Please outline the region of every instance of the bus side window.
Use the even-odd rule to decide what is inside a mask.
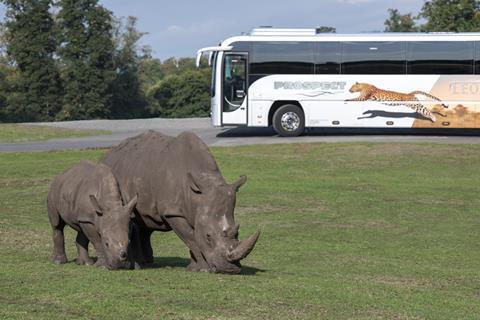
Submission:
[[[405,46],[403,42],[344,42],[342,45],[342,61],[341,70],[342,74],[406,74],[405,51]]]
[[[341,52],[340,43],[338,42],[318,42],[316,50],[315,59],[315,74],[339,74],[340,72]]]
[[[475,74],[480,74],[480,42],[476,42],[474,43],[475,47]]]
[[[250,58],[251,66],[250,73],[260,75],[283,74],[314,74],[314,42],[260,42],[252,44],[252,53]]]
[[[409,42],[407,45],[407,74],[473,74],[474,58],[474,43],[461,41],[438,41],[436,42],[431,41],[427,42]]]

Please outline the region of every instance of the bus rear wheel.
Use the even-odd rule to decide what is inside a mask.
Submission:
[[[281,106],[274,114],[273,119],[273,126],[278,135],[284,137],[292,137],[301,135],[305,129],[305,117],[303,111],[300,107],[296,105],[289,104]]]

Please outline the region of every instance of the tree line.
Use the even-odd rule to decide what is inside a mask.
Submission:
[[[153,57],[150,48],[138,44],[145,34],[137,30],[137,19],[133,17],[118,19],[107,9],[94,0],[0,0],[6,6],[6,17],[0,28],[0,122],[23,122],[107,118],[172,117],[207,116],[209,108],[210,69],[206,68],[197,69],[193,58],[169,59],[162,62]]]
[[[153,57],[150,47],[138,44],[145,33],[138,31],[136,17],[118,19],[96,0],[0,0],[6,7],[5,21],[0,24],[0,122],[21,122],[94,119],[98,118],[107,119],[150,117],[178,117],[207,116],[209,112],[210,69],[206,67],[197,69],[193,58],[172,58],[162,61]],[[389,9],[385,27],[387,32],[404,32],[421,31],[425,32],[448,31],[459,32],[480,31],[480,0],[430,0],[425,2],[419,14],[408,13],[402,14],[396,9]],[[319,32],[336,32],[335,27],[321,26]]]
[[[425,1],[419,14],[408,13],[404,14],[400,13],[398,9],[388,9],[389,16],[385,23],[385,32],[480,32],[480,1],[476,0],[432,0]]]

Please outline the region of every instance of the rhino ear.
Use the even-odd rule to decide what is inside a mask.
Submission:
[[[241,176],[236,182],[232,183],[232,185],[231,186],[237,191],[246,183],[247,179],[247,177],[245,176]]]
[[[187,181],[188,185],[193,192],[198,193],[202,193],[200,186],[200,185],[198,182],[190,172],[188,172],[187,175]]]
[[[99,216],[102,216],[103,214],[103,210],[101,208],[97,199],[94,195],[90,195],[89,197],[92,205]]]
[[[129,202],[126,206],[130,215],[131,218],[134,218],[135,216],[134,210],[137,204],[138,200],[138,195],[134,195],[136,196],[131,200]]]

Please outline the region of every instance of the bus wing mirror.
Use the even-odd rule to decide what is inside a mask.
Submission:
[[[217,47],[209,47],[201,49],[197,51],[196,62],[196,66],[199,67],[200,65],[201,59],[203,55],[203,53],[208,52],[210,52],[211,55],[209,59],[209,64],[211,64],[211,60],[213,56],[213,54],[212,53],[216,51],[229,51],[234,47],[230,46],[222,47],[223,46],[219,46]]]
[[[208,65],[211,66],[212,66],[214,54],[213,53],[215,52],[211,51],[209,54]]]
[[[196,67],[198,68],[200,67],[201,57],[202,59],[203,52],[199,51],[198,53],[197,51],[196,62]]]

